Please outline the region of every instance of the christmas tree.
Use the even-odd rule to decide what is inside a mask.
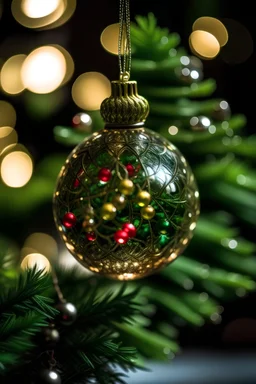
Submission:
[[[255,174],[252,169],[255,155],[255,137],[244,136],[242,130],[246,122],[243,115],[232,115],[226,101],[212,98],[216,85],[215,80],[202,80],[203,66],[200,60],[191,56],[180,45],[179,35],[158,27],[155,17],[151,14],[147,17],[137,17],[136,22],[132,27],[132,44],[133,48],[132,77],[138,81],[140,93],[150,101],[150,114],[147,120],[147,126],[173,142],[189,160],[198,183],[201,199],[201,213],[193,239],[187,250],[168,267],[154,275],[125,284],[85,273],[77,266],[70,269],[64,268],[55,260],[51,260],[52,268],[47,272],[37,267],[20,269],[20,249],[10,243],[10,239],[2,238],[0,264],[1,297],[0,304],[0,373],[4,383],[14,383],[24,378],[29,382],[47,382],[79,383],[86,382],[111,383],[126,382],[123,373],[119,373],[119,366],[124,370],[142,368],[144,358],[163,360],[172,359],[179,350],[178,336],[180,319],[194,326],[201,326],[208,321],[218,322],[221,318],[221,306],[237,294],[244,294],[255,289],[256,262],[253,257],[255,245],[242,229],[255,225]],[[38,164],[33,177],[18,196],[17,191],[1,184],[0,188],[2,213],[6,215],[6,226],[12,228],[14,217],[19,216],[18,223],[28,227],[31,219],[37,212],[50,206],[57,175],[66,158],[66,154],[50,155]],[[86,132],[67,127],[55,127],[54,132],[56,140],[71,148],[86,136]],[[103,126],[98,112],[85,112],[91,118],[94,132]],[[78,114],[78,128],[85,125]],[[47,232],[54,232],[53,227]]]

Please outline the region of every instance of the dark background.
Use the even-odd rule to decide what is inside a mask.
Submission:
[[[86,71],[100,71],[110,79],[116,79],[118,72],[117,58],[108,54],[102,49],[99,39],[100,34],[107,25],[118,22],[118,0],[101,0],[96,1],[78,0],[77,9],[71,20],[59,28],[45,31],[33,31],[19,25],[14,19],[10,10],[11,0],[6,0],[2,17],[0,21],[0,60],[4,61],[13,54],[27,53],[40,45],[57,43],[66,48],[72,56],[75,62],[75,72],[72,79],[66,87],[61,90],[61,94],[56,93],[56,99],[60,96],[56,110],[50,120],[28,114],[26,98],[24,94],[14,97],[1,94],[1,99],[8,100],[14,105],[18,117],[16,129],[19,135],[19,141],[28,147],[37,162],[48,153],[67,150],[54,141],[52,130],[55,125],[70,125],[73,115],[80,111],[71,99],[70,91],[72,84],[76,77]],[[246,1],[204,0],[181,0],[177,1],[161,0],[131,0],[131,17],[133,21],[136,14],[147,15],[149,11],[155,14],[161,27],[165,27],[180,34],[183,44],[189,51],[188,40],[193,23],[199,16],[213,16],[221,20],[226,18],[235,20],[242,24],[248,31],[253,41],[256,41],[256,21],[252,7],[253,2]],[[245,298],[239,298],[231,303],[225,304],[222,323],[218,325],[209,324],[199,329],[184,328],[181,334],[181,343],[183,347],[188,348],[220,349],[229,351],[244,348],[252,350],[256,349],[256,295],[251,295]],[[222,97],[228,101],[233,113],[244,113],[249,121],[246,129],[248,133],[255,133],[255,93],[256,79],[255,70],[256,59],[255,50],[248,59],[241,63],[227,63],[221,55],[210,61],[204,60],[204,66],[205,78],[212,77],[216,79],[218,88],[215,95]],[[232,46],[233,50],[241,49],[242,42],[238,33],[237,43]]]

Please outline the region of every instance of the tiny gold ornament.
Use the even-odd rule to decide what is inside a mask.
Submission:
[[[147,206],[141,209],[141,215],[144,219],[151,220],[155,215],[155,209],[151,206]]]
[[[92,271],[113,279],[130,280],[144,277],[153,273],[176,259],[186,248],[193,235],[200,209],[198,188],[193,174],[185,158],[175,146],[157,133],[144,127],[144,123],[149,112],[148,101],[138,94],[136,81],[129,81],[129,72],[126,67],[121,70],[120,80],[111,82],[112,95],[101,103],[101,114],[105,122],[104,129],[91,135],[76,147],[69,156],[59,175],[53,200],[55,224],[67,248],[80,263]],[[127,16],[127,11],[119,14]],[[129,59],[127,55],[126,66]]]
[[[112,200],[112,204],[116,207],[117,210],[121,210],[125,208],[127,202],[125,196],[123,195],[118,194],[114,196]]]
[[[142,207],[149,205],[149,204],[151,200],[151,196],[149,192],[145,191],[141,191],[137,194],[136,198],[137,204]]]
[[[127,195],[132,195],[134,190],[134,185],[132,181],[128,179],[123,179],[125,180],[121,180],[119,184],[118,189],[122,194]]]
[[[101,210],[101,216],[103,219],[104,220],[111,220],[115,218],[116,214],[116,207],[111,203],[104,203]]]

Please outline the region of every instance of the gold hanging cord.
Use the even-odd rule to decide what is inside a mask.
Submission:
[[[129,0],[120,0],[119,19],[119,28],[118,51],[119,66],[120,76],[120,81],[125,82],[129,81],[131,68],[131,47],[130,24],[130,13]]]

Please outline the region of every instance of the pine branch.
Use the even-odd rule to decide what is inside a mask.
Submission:
[[[42,327],[47,326],[48,322],[46,320],[46,316],[39,313],[34,312],[30,312],[23,317],[18,317],[15,315],[11,315],[4,317],[0,317],[0,347],[2,341],[5,341],[9,337],[15,334],[19,334],[19,333],[31,336],[35,334]]]
[[[140,86],[140,93],[148,99],[154,99],[158,98],[165,102],[169,100],[171,102],[174,98],[189,97],[202,97],[207,96],[215,91],[216,87],[216,82],[212,79],[208,79],[198,84],[191,86],[174,86],[170,87],[162,86],[156,86],[146,87],[145,85]]]
[[[150,46],[150,58],[154,60],[160,60],[167,55],[170,50],[174,48],[178,45],[180,41],[180,36],[176,33],[169,34],[168,29],[164,29],[157,26],[157,21],[155,17],[152,13],[149,13],[147,18],[139,16],[136,17],[136,21],[138,26],[134,23],[132,24],[131,37],[134,44],[134,54],[138,57],[145,57],[147,54],[147,49],[144,48]]]
[[[13,285],[2,292],[0,298],[0,313],[13,314],[11,313],[18,314],[25,313],[28,311],[33,310],[51,318],[58,313],[52,306],[53,301],[48,297],[41,295],[47,291],[52,289],[52,284],[50,276],[41,272],[43,271],[37,271],[36,267],[33,269],[29,269],[21,273],[13,283]]]
[[[103,370],[99,370],[96,374],[96,378],[99,384],[124,384],[127,382],[123,380],[128,376],[123,373],[116,372],[110,369],[101,369]]]
[[[18,256],[19,250],[16,244],[12,242],[11,241],[11,240],[4,237],[0,236],[0,274],[2,274],[8,270],[15,269],[17,265]]]
[[[109,360],[113,363],[115,363],[124,368],[124,369],[128,367],[133,366],[133,361],[136,357],[136,352],[135,348],[127,347],[122,347],[121,344],[113,341],[113,336],[111,331],[106,331],[104,332],[96,332],[88,334],[88,333],[81,334],[80,332],[75,332],[71,337],[73,345],[76,345],[76,348],[82,359],[84,364],[83,369],[94,368],[97,366],[102,365],[102,362]]]
[[[64,341],[69,347],[69,355],[63,353],[63,347],[55,352],[62,362],[64,379],[64,383],[79,382],[81,378],[86,376],[88,381],[90,377],[94,377],[98,378],[98,375],[103,375],[105,377],[104,372],[110,371],[110,366],[116,365],[124,370],[127,370],[139,368],[136,364],[136,350],[131,347],[124,347],[118,340],[114,341],[113,336],[113,332],[109,331],[102,331],[98,328],[88,332],[75,331],[64,336]]]
[[[201,281],[205,279],[216,284],[224,287],[237,289],[238,288],[243,288],[246,290],[251,291],[255,289],[256,285],[254,281],[248,276],[239,274],[232,272],[228,272],[225,270],[214,268],[209,268],[209,266],[201,264],[201,263],[195,260],[190,259],[184,256],[182,256],[173,263],[172,268],[174,270],[182,271],[190,277],[199,281]],[[169,273],[169,267],[162,271],[164,276],[168,277]]]
[[[128,342],[136,346],[139,353],[146,357],[151,359],[162,360],[166,360],[170,354],[173,355],[179,351],[179,347],[177,343],[164,336],[160,334],[141,327],[136,327],[130,324],[126,324],[116,323],[116,326],[119,331],[124,342]]]
[[[79,308],[81,317],[80,326],[84,324],[90,325],[90,324],[94,326],[99,324],[107,326],[111,325],[112,321],[123,322],[130,322],[138,312],[138,303],[136,303],[136,297],[139,291],[139,288],[130,292],[126,291],[127,285],[123,284],[117,289],[111,289],[110,292],[104,293],[96,285],[95,289],[91,290],[87,298]],[[75,325],[79,327],[79,324]]]

